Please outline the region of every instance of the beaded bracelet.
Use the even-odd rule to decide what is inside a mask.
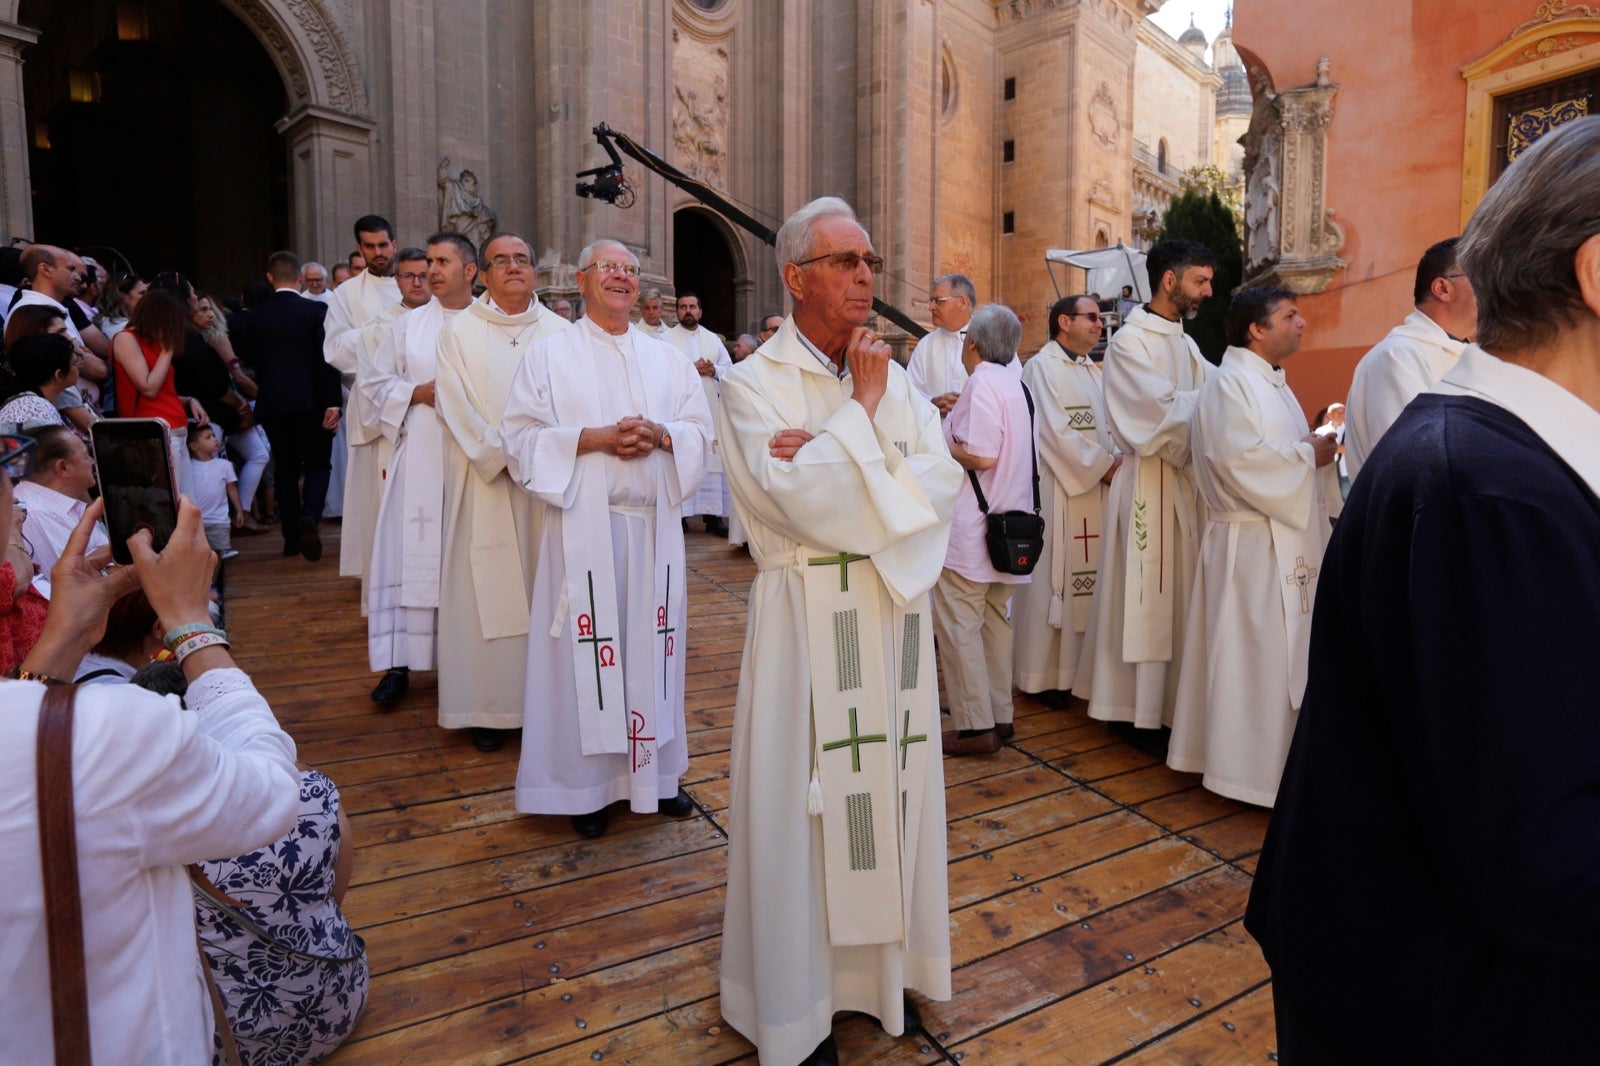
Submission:
[[[168,649],[176,650],[177,646],[187,638],[199,633],[215,634],[226,639],[226,633],[221,629],[208,623],[193,623],[176,627],[163,635],[163,643]]]
[[[190,654],[208,647],[230,647],[225,634],[217,631],[197,633],[183,640],[174,650],[177,662],[181,664]]]

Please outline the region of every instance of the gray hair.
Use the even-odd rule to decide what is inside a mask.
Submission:
[[[426,260],[427,256],[425,248],[414,246],[407,246],[399,251],[395,258],[395,262]],[[475,258],[475,252],[467,258]],[[344,266],[348,269],[348,264],[340,264]]]
[[[643,291],[641,295],[641,302],[660,301],[663,299],[661,289],[653,287]]]
[[[448,244],[455,248],[460,256],[463,264],[472,264],[481,266],[478,259],[478,251],[467,237],[453,231],[441,231],[430,236],[425,243],[429,247],[441,244]],[[409,258],[403,251],[396,261]],[[426,258],[425,250],[422,258]]]
[[[977,307],[976,289],[970,277],[956,273],[950,273],[934,278],[930,285],[930,290],[935,289],[942,284],[949,284],[954,294],[965,297],[970,307]]]
[[[301,270],[302,276],[305,272],[314,268],[322,273],[325,281],[328,276],[327,268],[319,262],[315,261],[307,261],[302,264]]]
[[[840,197],[824,196],[807,203],[788,217],[778,231],[775,242],[775,253],[781,281],[784,267],[789,264],[801,262],[811,257],[815,244],[814,231],[816,224],[826,218],[841,217],[860,224],[852,207]]]
[[[748,333],[741,333],[736,339],[736,343],[741,341],[747,343],[753,350],[760,347],[761,341],[755,336]]]
[[[530,259],[532,259],[532,252],[531,243],[520,235],[510,231],[500,231],[489,236],[480,247],[478,264],[479,270],[487,272],[490,268],[488,250],[489,246],[500,239],[514,239],[523,245]]]
[[[1458,247],[1460,264],[1471,280],[1478,304],[1478,343],[1486,349],[1515,352],[1545,345],[1589,316],[1579,285],[1574,261],[1581,246],[1600,231],[1600,136],[1600,115],[1567,123],[1543,137],[1514,161],[1483,199],[1471,219]]]
[[[1019,319],[1009,308],[1001,304],[987,304],[976,310],[966,329],[966,339],[974,345],[980,357],[987,362],[1003,365],[1009,364],[1016,356],[1022,335],[1022,327]]]
[[[610,246],[620,249],[637,265],[638,261],[637,256],[620,241],[612,238],[601,238],[584,247],[580,253],[577,263],[577,269],[584,269],[593,264],[599,248]],[[659,290],[656,295],[659,299]]]

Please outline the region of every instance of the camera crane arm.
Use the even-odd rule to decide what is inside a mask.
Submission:
[[[634,190],[624,176],[619,149],[646,168],[686,192],[769,245],[775,245],[776,231],[739,208],[710,186],[684,173],[625,134],[613,130],[601,122],[592,131],[611,160],[610,164],[580,172],[577,177],[594,179],[588,183],[579,182],[575,190],[580,197],[593,197],[624,208],[631,206],[635,198]],[[917,339],[927,336],[927,330],[896,307],[874,297],[874,311]]]

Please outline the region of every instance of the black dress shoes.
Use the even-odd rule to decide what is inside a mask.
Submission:
[[[919,1009],[907,994],[903,993],[903,1008],[904,1032],[908,1033],[922,1028],[923,1022]]]
[[[471,742],[476,749],[482,752],[489,753],[499,750],[503,743],[504,730],[484,727],[474,727],[471,732]]]
[[[694,812],[694,808],[691,798],[681,787],[675,796],[669,799],[663,800],[658,803],[658,812],[662,814],[677,817],[684,817]]]
[[[801,1062],[799,1066],[838,1066],[839,1062],[838,1050],[833,1036],[831,1032],[817,1047],[814,1051]]]
[[[321,559],[323,548],[316,520],[308,516],[303,516],[299,521],[298,527],[300,535],[300,553],[308,562],[315,562]]]
[[[571,816],[571,821],[574,831],[581,837],[590,839],[600,837],[605,831],[608,824],[608,814],[606,808],[589,814]]]
[[[409,669],[389,669],[371,693],[371,699],[377,703],[387,705],[392,704],[404,696],[409,687]]]
[[[704,527],[706,532],[718,536],[728,536],[728,528],[726,523],[720,516],[704,516]]]
[[[282,552],[284,557],[292,557],[301,554],[302,548],[301,543],[297,541],[285,542]]]

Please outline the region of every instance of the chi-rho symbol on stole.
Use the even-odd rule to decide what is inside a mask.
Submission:
[[[820,792],[830,942],[837,946],[894,943],[903,938],[909,902],[905,875],[914,859],[928,759],[940,755],[929,739],[936,700],[931,662],[931,627],[926,624],[927,596],[896,609],[869,558],[853,552],[808,552],[803,568],[813,717],[814,792]]]

